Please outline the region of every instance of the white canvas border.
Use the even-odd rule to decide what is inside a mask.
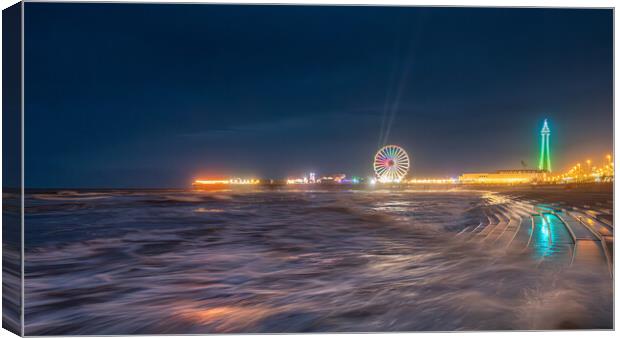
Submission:
[[[592,0],[588,1],[578,0],[459,0],[388,0],[384,1],[376,0],[337,0],[333,1],[325,0],[264,1],[256,0],[213,0],[209,1],[155,0],[116,1],[96,0],[85,1],[71,0],[62,0],[54,2],[97,2],[104,3],[108,2],[131,3],[205,3],[232,4],[246,3],[251,4],[294,4],[317,5],[364,5],[419,6],[463,6],[486,7],[574,7],[597,8],[615,8],[617,1],[609,0]],[[315,334],[324,337],[341,337],[354,338],[371,336],[376,337],[403,337],[412,335],[419,338],[432,337],[517,337],[523,335],[530,337],[558,337],[566,338],[587,336],[592,337],[610,337],[616,333],[612,331],[555,331],[525,332],[521,331],[505,332],[461,332],[429,333],[423,332],[417,333],[386,333],[368,334],[364,333],[348,334]],[[617,56],[616,49],[618,45],[618,29],[615,23],[615,12],[614,14],[614,65]],[[616,149],[619,141],[615,134],[619,122],[615,117],[615,103],[614,105],[614,149]],[[6,8],[18,2],[13,0],[0,0],[1,8]],[[615,81],[618,70],[614,67],[614,99],[619,93]],[[11,333],[2,329],[0,333],[0,338],[15,336]],[[24,178],[23,173],[23,144],[24,130],[22,129],[22,187]],[[234,338],[251,337],[256,335],[226,335],[226,337]],[[614,323],[618,322],[618,313],[614,310]],[[53,2],[55,1],[26,0],[26,2]],[[614,291],[614,308],[619,296]],[[618,250],[614,250],[614,261],[617,261]],[[282,335],[265,334],[260,336],[276,337]],[[166,335],[166,337],[187,337],[182,335]],[[295,334],[290,336],[302,337],[308,334]],[[614,209],[618,206],[618,202],[614,197]],[[142,335],[139,337],[162,337],[160,336]],[[0,168],[3,160],[0,156]],[[23,129],[23,110],[22,112],[22,127]],[[0,137],[0,150],[2,145],[2,141]],[[22,79],[23,75],[23,61],[22,63]],[[24,108],[22,95],[22,109]],[[0,131],[2,121],[0,117]],[[0,94],[0,107],[2,101]],[[0,79],[2,70],[0,68]],[[613,222],[617,224],[616,218]]]

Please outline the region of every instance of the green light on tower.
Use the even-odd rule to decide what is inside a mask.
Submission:
[[[547,119],[545,119],[544,122],[543,127],[541,131],[541,147],[540,151],[539,170],[551,172],[551,163],[549,146],[549,142],[550,130],[548,126]]]

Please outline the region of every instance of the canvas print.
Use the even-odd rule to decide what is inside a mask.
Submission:
[[[86,335],[528,330],[613,329],[614,226],[613,221],[613,9],[335,6],[27,2],[5,10],[5,33],[24,37],[5,40],[6,82],[4,117],[4,232],[3,327],[24,335]]]

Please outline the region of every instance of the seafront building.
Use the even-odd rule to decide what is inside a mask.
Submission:
[[[545,181],[547,174],[551,172],[551,161],[549,148],[549,143],[550,129],[548,125],[547,119],[545,119],[541,131],[541,142],[539,166],[538,170],[498,170],[493,172],[467,173],[462,174],[459,178],[459,182],[466,184],[516,184],[533,183]]]
[[[492,172],[465,173],[459,176],[459,182],[466,184],[518,184],[540,182],[545,180],[547,172],[543,170],[499,170]]]

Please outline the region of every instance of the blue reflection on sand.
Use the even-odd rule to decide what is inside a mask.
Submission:
[[[555,215],[551,213],[544,213],[539,216],[534,216],[534,224],[531,242],[531,246],[533,249],[533,255],[538,259],[552,260],[558,262],[564,262],[568,263],[570,260],[572,240],[568,231],[560,219]]]

